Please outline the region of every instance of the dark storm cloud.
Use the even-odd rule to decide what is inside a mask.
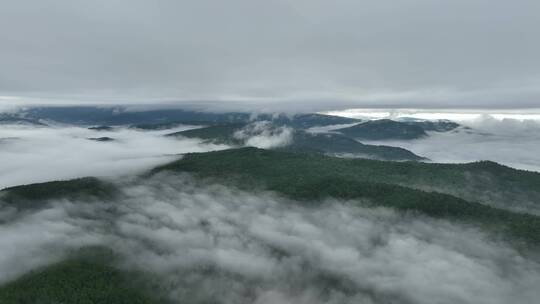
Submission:
[[[539,106],[540,97],[540,62],[536,56],[540,51],[540,2],[531,0],[505,1],[472,0],[440,1],[417,0],[391,1],[349,0],[327,1],[318,0],[146,1],[133,0],[83,1],[52,0],[42,1],[7,1],[0,3],[0,95],[44,98],[48,101],[95,102],[148,102],[154,100],[225,100],[238,107],[256,104],[265,107],[290,108],[291,101],[297,102],[296,108],[328,109],[338,107],[371,106],[402,107],[455,107],[518,108]],[[18,102],[3,98],[2,103]]]

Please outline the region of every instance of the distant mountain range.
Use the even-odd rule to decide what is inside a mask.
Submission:
[[[251,113],[237,112],[216,113],[176,109],[170,109],[134,111],[119,107],[102,108],[98,107],[37,107],[24,110],[16,114],[0,114],[0,121],[22,121],[30,123],[40,124],[44,121],[50,121],[69,124],[94,126],[102,130],[110,126],[130,125],[134,128],[149,130],[170,128],[179,124],[204,125],[221,125],[235,123],[247,123],[255,121],[270,121],[277,126],[287,126],[297,129],[307,129],[315,127],[352,124],[357,123],[357,125],[334,130],[350,137],[373,140],[396,139],[414,139],[424,137],[428,131],[444,132],[453,130],[459,127],[457,123],[445,120],[432,121],[413,119],[403,119],[399,121],[387,119],[365,121],[357,119],[328,115],[314,113],[289,115],[281,114],[261,114],[255,115]]]
[[[202,124],[209,125],[231,123],[245,123],[256,120],[271,120],[277,125],[287,125],[296,128],[309,128],[315,126],[322,126],[355,123],[362,121],[356,119],[334,116],[319,114],[278,115],[268,114],[253,115],[252,113],[236,112],[216,113],[173,109],[132,111],[122,108],[76,107],[37,107],[24,110],[19,114],[27,119],[38,120],[48,120],[68,124],[102,126],[131,125],[136,128],[147,129],[166,128],[175,124],[193,124],[198,125]]]
[[[47,125],[39,121],[39,119],[34,119],[23,117],[20,116],[20,115],[8,113],[0,113],[0,125],[5,124],[9,124],[36,126],[45,126]]]
[[[276,115],[268,114],[255,115],[241,112],[215,113],[175,109],[132,111],[119,107],[102,108],[98,107],[38,107],[26,109],[18,113],[0,116],[0,121],[15,122],[44,126],[43,122],[50,122],[88,126],[93,131],[112,131],[114,126],[126,126],[141,130],[165,130],[182,125],[199,125],[203,128],[180,132],[167,135],[202,139],[208,142],[226,144],[238,147],[246,145],[245,139],[236,138],[233,134],[255,122],[270,122],[273,128],[286,127],[293,129],[291,143],[275,149],[294,152],[308,152],[347,157],[359,157],[386,160],[423,160],[424,158],[402,148],[379,145],[363,144],[357,140],[408,140],[422,138],[428,136],[428,132],[449,132],[461,126],[457,123],[442,120],[430,121],[411,119],[403,119],[399,121],[385,119],[366,121],[350,118],[313,113],[290,115],[280,114]],[[334,127],[331,132],[321,133],[308,132],[313,127]],[[109,139],[96,137],[91,140],[104,141]]]

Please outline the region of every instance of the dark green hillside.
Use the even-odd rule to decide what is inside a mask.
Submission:
[[[415,139],[427,136],[427,134],[422,126],[408,123],[395,121],[387,119],[382,119],[380,120],[375,120],[362,123],[349,127],[335,130],[338,132],[350,137],[362,139],[373,140],[406,139]]]
[[[242,141],[234,138],[234,132],[239,130],[246,126],[246,124],[240,123],[233,124],[217,125],[202,128],[183,131],[172,133],[165,136],[181,136],[191,138],[199,138],[209,142],[219,143],[222,144],[241,145]]]
[[[105,248],[93,247],[83,249],[74,253],[66,260],[40,269],[34,270],[15,280],[0,287],[0,303],[5,304],[57,304],[61,303],[80,304],[131,304],[160,303],[134,283],[138,275],[119,270],[110,264],[115,258],[112,252]]]
[[[247,112],[233,112],[217,113],[201,111],[180,109],[158,109],[142,111],[131,111],[123,107],[99,107],[77,106],[68,106],[64,107],[37,107],[26,109],[20,113],[26,118],[35,121],[42,119],[71,124],[96,125],[131,125],[137,128],[154,130],[159,128],[166,129],[173,124],[181,124],[210,125],[232,123],[248,123],[252,121],[269,120],[278,125],[287,125],[296,128],[308,128],[316,126],[322,126],[360,122],[355,119],[314,113],[310,114],[298,114],[293,116],[269,114],[254,115]]]
[[[57,181],[18,186],[7,188],[0,191],[0,200],[18,208],[29,208],[41,206],[44,201],[52,199],[64,198],[73,199],[98,198],[106,198],[114,196],[117,190],[114,186],[108,183],[92,177],[82,178],[64,181]]]
[[[355,138],[371,140],[382,140],[399,139],[404,140],[421,138],[427,136],[426,131],[447,132],[460,127],[460,125],[454,122],[446,120],[438,120],[434,121],[424,120],[411,120],[397,121],[386,119],[369,121],[349,127],[335,130],[345,135]]]
[[[491,170],[500,171],[508,171],[506,167],[495,167],[490,163],[483,163],[460,165],[438,165],[409,162],[403,163],[356,159],[341,159],[312,154],[298,154],[263,150],[252,148],[239,149],[197,154],[190,154],[181,160],[157,168],[152,172],[167,171],[190,171],[198,176],[213,178],[249,189],[258,187],[282,193],[294,199],[308,200],[332,197],[347,199],[358,198],[368,199],[370,204],[423,213],[431,216],[456,219],[509,232],[514,236],[536,243],[540,241],[540,217],[515,213],[472,202],[447,194],[435,192],[427,192],[402,186],[421,182],[430,183],[434,186],[440,183],[452,184],[456,186],[467,182],[467,174],[483,174]],[[540,181],[540,175],[536,176],[536,181],[531,180],[528,172],[513,170],[515,172],[506,172],[499,184],[506,184],[505,176],[514,176],[513,183],[523,189],[529,189],[536,182]],[[483,191],[492,191],[496,193],[501,190],[485,185]]]
[[[279,149],[294,152],[316,152],[324,154],[331,154],[338,155],[349,154],[353,157],[360,157],[384,160],[395,160],[399,161],[406,160],[412,160],[417,161],[425,159],[405,149],[397,147],[373,145],[363,144],[351,138],[339,134],[331,133],[313,134],[302,131],[295,131],[292,144],[286,147]]]
[[[422,127],[425,131],[446,132],[451,131],[461,126],[457,123],[447,120],[439,120],[433,121],[425,120],[421,120],[419,121],[405,121],[404,123],[411,125],[418,126]]]
[[[278,125],[284,125],[298,129],[307,129],[312,127],[321,126],[338,125],[343,124],[358,123],[362,121],[358,119],[330,115],[320,114],[312,113],[314,114],[297,114],[292,117],[288,117],[283,115],[276,117],[268,117],[267,121],[268,120],[272,121],[273,124]]]
[[[329,157],[313,154],[309,155],[260,150],[252,148],[231,150],[201,154],[191,154],[183,160],[169,165],[174,167],[175,164],[183,166],[191,162],[199,161],[194,171],[205,171],[207,166],[226,173],[248,173],[254,176],[267,176],[271,174],[290,176],[297,174],[299,179],[311,176],[319,178],[330,177],[344,177],[367,182],[395,184],[428,191],[435,191],[460,197],[467,200],[476,201],[501,208],[517,210],[524,206],[531,211],[540,211],[540,173],[517,170],[491,162],[486,161],[466,164],[436,164],[416,162],[392,162],[363,159],[345,159]]]
[[[361,157],[385,160],[421,160],[425,159],[405,149],[397,147],[372,145],[366,145],[344,135],[332,133],[318,134],[314,134],[299,130],[294,130],[293,139],[289,146],[277,148],[280,150],[295,152],[306,152],[326,154],[350,154],[351,157]],[[219,125],[167,134],[167,136],[182,136],[190,138],[200,138],[208,142],[238,146],[244,145],[243,140],[234,138],[234,133],[244,128],[247,124],[228,124],[226,125]]]

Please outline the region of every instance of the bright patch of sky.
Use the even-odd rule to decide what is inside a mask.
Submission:
[[[476,110],[465,110],[459,111],[453,110],[449,111],[441,110],[437,111],[418,109],[398,109],[394,110],[384,109],[346,109],[348,110],[329,111],[323,113],[326,114],[347,117],[365,119],[381,119],[386,118],[390,119],[409,118],[434,120],[443,119],[458,121],[477,120],[487,115],[493,118],[501,120],[505,119],[524,120],[540,120],[540,109],[518,111]]]

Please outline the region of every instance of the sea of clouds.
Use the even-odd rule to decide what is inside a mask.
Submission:
[[[476,115],[455,120],[463,126],[456,130],[447,132],[428,132],[429,136],[414,140],[380,140],[376,141],[366,140],[359,140],[366,144],[383,145],[399,147],[409,150],[418,155],[428,158],[433,162],[442,163],[464,163],[485,160],[494,161],[514,168],[535,171],[540,171],[540,119],[497,118],[491,115]],[[316,133],[333,132],[337,129],[354,125],[354,124],[310,128],[310,131]],[[375,117],[379,119],[388,117]]]
[[[84,127],[59,125],[47,127],[23,125],[0,125],[0,188],[25,184],[90,176],[115,177],[137,173],[179,158],[181,154],[189,152],[203,152],[228,148],[228,146],[205,143],[197,139],[165,137],[164,134],[197,128],[193,126],[180,126],[173,129],[145,131],[123,127],[119,127],[109,131],[101,131],[91,130]],[[101,142],[88,139],[90,138],[109,137],[115,140]]]
[[[96,131],[81,127],[65,126],[44,127],[8,125],[0,128],[0,188],[29,183],[86,176],[103,176],[117,185],[124,194],[113,200],[78,201],[60,200],[43,202],[43,208],[21,211],[0,201],[0,284],[13,280],[30,270],[61,260],[70,250],[91,245],[103,245],[112,248],[121,258],[117,267],[139,270],[156,278],[159,288],[154,292],[179,303],[188,298],[194,302],[277,304],[290,303],[403,303],[407,304],[456,303],[537,303],[540,293],[540,266],[538,258],[521,252],[475,228],[416,215],[397,213],[385,208],[371,209],[360,207],[358,202],[330,200],[309,204],[296,202],[268,192],[247,192],[217,184],[210,184],[186,175],[161,174],[142,181],[128,176],[178,158],[182,153],[211,151],[229,147],[193,139],[165,137],[167,133],[195,128],[191,126],[181,126],[173,130],[145,131],[120,127],[110,131]],[[456,162],[490,159],[518,167],[527,165],[540,167],[537,156],[540,127],[534,122],[485,119],[469,123],[470,129],[462,129],[457,132],[431,134],[428,138],[413,141],[393,142],[435,161]],[[290,128],[275,128],[262,122],[250,125],[234,135],[249,145],[265,148],[287,145],[293,139]],[[88,137],[113,137],[111,142],[95,142]]]
[[[459,129],[454,132],[430,132],[428,137],[416,140],[406,141],[381,141],[377,142],[369,141],[365,143],[375,143],[401,147],[428,158],[433,162],[452,163],[461,163],[482,160],[490,160],[519,169],[535,171],[540,171],[540,120],[497,119],[487,115],[476,119],[461,121],[461,124],[472,129]]]
[[[158,288],[153,291],[180,304],[188,299],[194,303],[413,303],[419,304],[487,303],[536,303],[540,294],[540,265],[537,259],[522,254],[507,244],[494,240],[479,230],[442,220],[436,220],[416,215],[405,215],[386,209],[368,209],[360,207],[357,202],[329,200],[309,204],[292,201],[268,192],[249,193],[217,184],[205,184],[186,175],[161,174],[148,179],[118,182],[124,194],[113,201],[86,202],[62,200],[52,202],[38,210],[20,212],[4,205],[0,211],[0,282],[10,281],[31,269],[57,261],[70,249],[88,245],[107,245],[121,257],[119,267],[139,270],[156,278]]]

